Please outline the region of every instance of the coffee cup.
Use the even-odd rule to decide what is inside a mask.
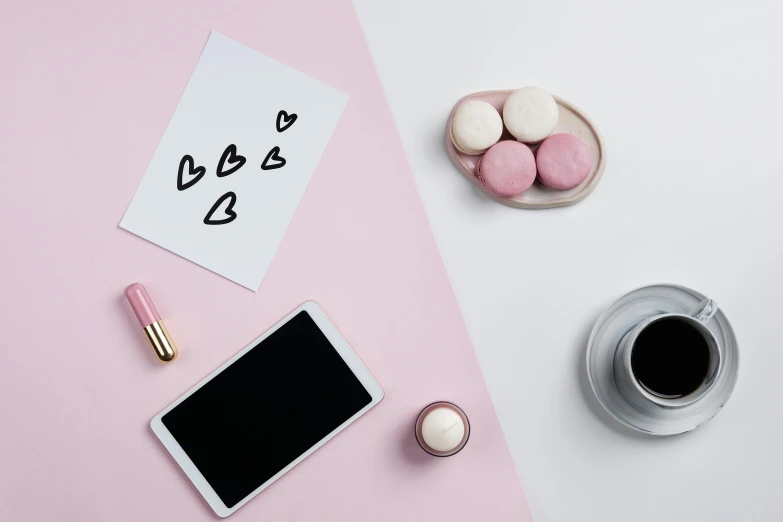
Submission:
[[[715,383],[722,367],[721,353],[718,341],[707,325],[718,310],[716,303],[710,299],[705,299],[686,314],[670,313],[654,315],[640,322],[621,339],[613,361],[614,377],[618,390],[630,404],[644,411],[653,403],[665,408],[680,408],[698,401],[707,393]]]

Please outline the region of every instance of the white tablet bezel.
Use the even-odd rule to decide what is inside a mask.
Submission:
[[[318,304],[313,301],[307,301],[301,305],[187,391],[154,417],[150,423],[152,430],[219,517],[229,516],[299,463],[382,400],[384,393],[380,386]],[[162,417],[171,410],[258,344],[302,311],[307,312],[363,386],[371,397],[371,402],[333,431],[234,506],[230,508],[226,506],[162,422]]]

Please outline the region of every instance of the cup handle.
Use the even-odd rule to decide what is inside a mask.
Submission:
[[[689,315],[706,325],[718,311],[718,306],[712,299],[706,298],[688,312]]]

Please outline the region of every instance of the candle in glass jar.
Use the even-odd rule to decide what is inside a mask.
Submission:
[[[460,408],[450,402],[436,402],[426,407],[420,414],[417,420],[415,432],[417,440],[422,448],[431,455],[444,457],[453,455],[462,449],[469,439],[470,426],[466,415]]]

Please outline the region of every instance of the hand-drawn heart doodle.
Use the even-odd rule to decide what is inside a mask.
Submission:
[[[210,209],[203,221],[207,225],[220,225],[229,223],[236,219],[237,213],[232,210],[236,202],[237,198],[236,193],[229,191],[220,197]],[[220,219],[213,219],[214,214],[228,198],[229,202],[224,212],[227,217]]]
[[[266,156],[261,166],[261,170],[271,170],[283,167],[286,163],[286,161],[283,157],[278,155],[280,151],[280,147],[274,146],[269,152]],[[274,161],[278,163],[270,164],[270,161]]]
[[[297,114],[293,113],[289,115],[286,111],[282,110],[278,114],[276,124],[277,132],[281,133],[289,128],[295,122],[297,118]]]
[[[217,173],[217,177],[225,177],[235,172],[243,166],[246,161],[245,157],[237,154],[237,148],[235,144],[230,144],[223,153],[219,161],[216,173]],[[236,163],[227,170],[223,171],[226,161],[228,161],[229,165]]]
[[[194,159],[189,155],[184,155],[179,164],[177,182],[177,187],[179,191],[183,191],[197,183],[205,174],[206,170],[204,166],[195,167]],[[188,167],[188,175],[192,177],[188,182],[182,182],[186,164]]]

